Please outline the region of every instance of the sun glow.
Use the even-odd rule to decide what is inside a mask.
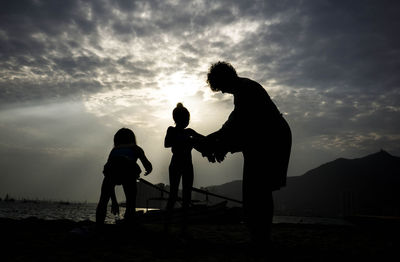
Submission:
[[[185,102],[186,99],[195,95],[197,91],[199,91],[201,85],[201,81],[194,76],[188,75],[181,71],[179,71],[168,76],[162,76],[157,80],[160,90],[160,98],[165,101],[169,105],[174,105],[179,102]]]
[[[129,88],[109,90],[101,93],[94,94],[87,98],[84,104],[87,111],[100,117],[109,116],[113,116],[118,122],[139,124],[146,127],[146,121],[151,122],[158,121],[171,121],[171,112],[178,102],[182,102],[191,112],[192,120],[196,121],[198,112],[202,106],[201,104],[203,97],[197,93],[201,90],[204,90],[204,81],[195,76],[187,74],[181,70],[172,74],[159,74],[156,78],[155,85],[148,88],[138,89]],[[150,110],[143,110],[147,108]]]

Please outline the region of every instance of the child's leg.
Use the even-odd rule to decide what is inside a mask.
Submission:
[[[101,190],[101,194],[100,199],[97,206],[96,213],[96,224],[99,225],[105,224],[104,223],[107,211],[107,207],[110,197],[111,197],[112,189],[114,186],[111,182],[109,178],[105,177],[102,184]]]
[[[182,176],[182,192],[183,208],[186,209],[190,206],[191,202],[191,196],[193,184],[194,176],[193,167],[190,163],[185,169],[184,173]]]
[[[190,207],[191,201],[191,195],[193,183],[194,176],[193,171],[193,167],[191,163],[186,166],[186,167],[182,176],[182,191],[183,211],[182,232],[185,236],[186,235],[188,220],[188,208]]]
[[[170,165],[169,170],[170,190],[169,198],[167,204],[167,210],[172,210],[178,197],[178,192],[180,180],[180,174],[178,170],[172,165]]]
[[[132,179],[123,184],[123,189],[125,194],[126,200],[126,209],[125,214],[124,216],[126,220],[132,219],[134,217],[136,210],[136,200],[137,188],[136,179]]]
[[[172,211],[176,202],[178,196],[178,192],[180,180],[180,174],[178,169],[177,169],[171,164],[169,167],[169,174],[170,188],[170,192],[166,208],[166,211],[164,219],[164,230],[167,234],[169,230],[169,225],[171,222]]]

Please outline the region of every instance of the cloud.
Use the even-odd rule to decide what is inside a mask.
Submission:
[[[111,1],[94,2],[88,1],[71,1],[61,6],[50,1],[28,1],[3,5],[2,25],[0,30],[2,73],[0,85],[2,91],[0,98],[3,103],[9,103],[70,95],[79,96],[83,93],[97,93],[103,90],[129,86],[131,80],[136,83],[149,81],[161,73],[169,74],[181,69],[196,75],[205,74],[204,66],[221,56],[221,50],[227,50],[257,30],[259,23],[249,17],[237,18],[241,16],[240,9],[235,5],[227,7],[227,3],[189,2],[162,1],[129,2]],[[228,58],[239,58],[234,56],[224,56]],[[80,82],[83,77],[86,81]],[[23,92],[29,88],[29,92]]]
[[[154,155],[154,159],[166,168],[168,164],[168,152],[161,153],[163,135],[167,126],[173,124],[169,114],[177,102],[183,102],[191,111],[193,128],[204,134],[214,131],[220,127],[233,107],[232,96],[211,92],[206,85],[206,74],[210,64],[223,59],[233,64],[240,76],[251,78],[263,85],[291,125],[294,139],[290,175],[298,175],[320,163],[341,156],[354,157],[383,148],[394,154],[400,154],[399,132],[400,102],[399,84],[400,38],[398,33],[400,5],[397,1],[335,1],[331,0],[311,1],[187,1],[179,0],[159,1],[75,0],[59,2],[43,0],[3,1],[0,7],[0,115],[3,121],[0,150],[13,150],[15,158],[37,150],[41,156],[62,155],[70,157],[97,145],[81,143],[80,134],[90,130],[93,134],[82,139],[104,141],[120,126],[126,125],[136,129],[138,136]],[[202,174],[217,174],[220,169],[202,164]],[[237,175],[239,165],[230,162],[222,167]],[[79,163],[88,170],[93,170],[95,156],[91,156],[88,165]],[[22,141],[14,145],[8,142],[16,140],[20,136]],[[197,181],[203,186],[210,177]],[[196,156],[196,162],[201,163],[202,159]],[[58,114],[65,120],[55,119]],[[213,177],[214,182],[223,181]],[[39,111],[39,115],[28,115]]]

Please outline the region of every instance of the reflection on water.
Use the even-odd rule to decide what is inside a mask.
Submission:
[[[314,217],[307,217],[287,216],[274,216],[273,221],[273,223],[277,224],[281,223],[298,224],[311,224],[332,225],[350,225],[352,224],[348,222],[343,219],[339,218],[334,218]]]
[[[0,201],[0,217],[16,219],[22,219],[30,217],[36,217],[40,219],[52,220],[65,219],[76,221],[82,221],[86,220],[95,221],[96,203],[77,203],[55,202],[36,201],[32,202],[15,201],[13,202]],[[343,219],[335,218],[298,217],[294,216],[275,216],[272,223],[311,224],[338,225],[346,225],[350,224]],[[105,223],[114,224],[118,218],[111,214],[109,207]],[[120,207],[121,218],[125,212],[125,207],[121,206]],[[136,210],[146,212],[145,208],[139,208]]]
[[[18,201],[11,202],[1,201],[0,204],[0,217],[16,219],[22,219],[30,217],[35,217],[48,220],[65,219],[76,221],[81,221],[88,220],[95,221],[96,203],[79,203],[57,202],[35,201],[28,202]],[[106,223],[115,223],[116,217],[109,212],[108,213],[106,219]],[[122,216],[125,212],[125,207],[120,206],[120,212]],[[147,211],[144,209],[136,209],[140,210]]]

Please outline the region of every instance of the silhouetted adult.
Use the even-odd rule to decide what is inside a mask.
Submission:
[[[232,94],[234,98],[234,109],[221,129],[207,137],[207,143],[213,155],[219,162],[223,160],[227,152],[242,152],[244,157],[243,178],[243,206],[245,218],[253,240],[258,244],[270,242],[271,228],[273,213],[273,201],[272,192],[286,185],[286,177],[291,148],[291,132],[289,126],[263,87],[255,81],[237,76],[235,69],[227,62],[217,62],[210,67],[207,78],[207,82],[212,90]]]

